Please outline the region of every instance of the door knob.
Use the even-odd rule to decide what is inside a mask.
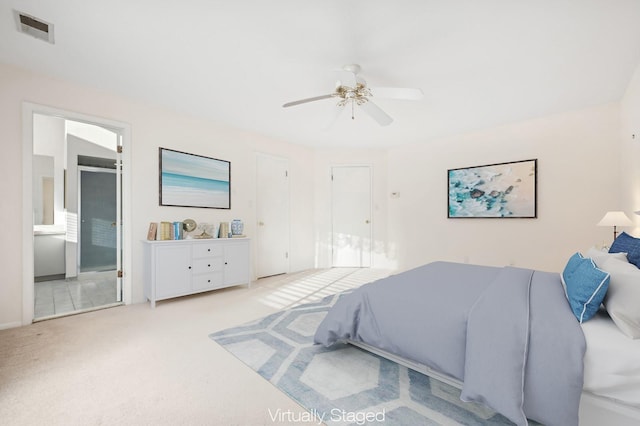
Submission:
[[[365,220],[365,223],[368,224],[370,223],[370,220]]]
[[[258,223],[259,226],[264,226],[264,222],[260,221]]]

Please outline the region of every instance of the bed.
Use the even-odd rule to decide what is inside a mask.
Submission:
[[[591,320],[581,325],[588,348],[584,360],[584,391],[596,396],[600,396],[619,403],[632,409],[636,408],[638,415],[638,423],[640,423],[640,340],[629,338],[622,333],[603,309]]]
[[[612,261],[616,268],[629,265],[627,259],[598,252],[598,266],[593,257],[585,257],[578,253],[571,258],[562,274],[511,267],[496,267],[443,262],[435,262],[367,284],[340,298],[316,331],[315,342],[326,346],[346,341],[462,389],[461,399],[485,404],[519,425],[526,425],[529,418],[547,425],[576,425],[586,423],[579,421],[580,405],[595,404],[612,412],[622,413],[628,418],[640,421],[640,340],[625,335],[601,306],[609,283],[613,284],[615,275],[599,268]],[[574,304],[572,282],[576,280],[566,271],[577,264],[584,266],[589,263],[599,279],[605,274],[607,278],[602,298],[591,306],[590,320],[586,320],[586,306]]]

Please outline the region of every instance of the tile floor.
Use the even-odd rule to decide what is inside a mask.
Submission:
[[[89,309],[116,303],[116,275],[115,271],[100,273],[86,274],[78,278],[74,278],[39,282],[35,282],[35,320],[53,316],[68,314],[78,311]]]

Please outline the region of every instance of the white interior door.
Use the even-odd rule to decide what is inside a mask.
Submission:
[[[332,172],[332,266],[337,267],[371,267],[371,170],[369,166],[333,166]]]
[[[288,159],[258,154],[256,160],[257,193],[256,197],[257,239],[257,278],[264,277],[288,272],[289,262],[289,194],[288,171]]]

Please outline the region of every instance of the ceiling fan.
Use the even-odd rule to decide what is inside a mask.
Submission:
[[[393,122],[393,118],[371,101],[371,98],[411,100],[418,100],[422,98],[424,94],[420,88],[368,87],[365,80],[357,74],[362,70],[358,64],[348,64],[338,71],[338,79],[334,93],[307,98],[286,103],[282,106],[285,108],[311,102],[332,98],[338,98],[337,108],[339,108],[338,112],[342,111],[347,105],[351,105],[351,118],[355,119],[355,107],[358,106],[366,113],[382,126],[387,126]]]

